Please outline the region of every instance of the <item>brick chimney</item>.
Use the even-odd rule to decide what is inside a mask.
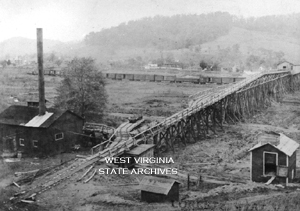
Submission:
[[[39,116],[40,116],[44,115],[46,111],[45,98],[45,91],[44,80],[43,61],[43,37],[42,28],[37,28],[37,53],[38,67],[39,85],[38,87],[39,91]]]

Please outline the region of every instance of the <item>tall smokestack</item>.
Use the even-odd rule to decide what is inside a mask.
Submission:
[[[39,114],[40,116],[45,114],[46,110],[45,99],[45,93],[44,80],[43,61],[43,37],[42,28],[37,28],[37,57],[38,63],[39,81]]]

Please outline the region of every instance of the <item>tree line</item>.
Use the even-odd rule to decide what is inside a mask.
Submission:
[[[123,46],[140,47],[154,47],[158,49],[179,49],[202,44],[206,42],[212,41],[217,38],[228,33],[231,28],[236,27],[252,30],[261,31],[290,36],[298,39],[300,36],[300,12],[299,14],[272,16],[268,16],[256,18],[243,18],[232,15],[226,12],[217,12],[213,13],[196,15],[177,15],[170,17],[158,16],[151,18],[145,18],[138,20],[120,24],[119,26],[104,29],[99,32],[92,32],[87,35],[84,40],[85,44],[107,47],[108,46],[118,48]]]

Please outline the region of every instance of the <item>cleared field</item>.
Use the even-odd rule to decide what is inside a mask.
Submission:
[[[109,122],[113,121],[117,113],[128,114],[136,114],[148,116],[168,116],[184,108],[188,105],[188,96],[199,91],[207,89],[217,85],[212,84],[202,85],[198,84],[184,83],[173,83],[145,82],[124,80],[120,81],[107,79],[106,89],[109,97],[108,98],[107,114],[114,113],[114,118],[108,114]],[[38,76],[26,74],[32,71],[31,70],[18,68],[5,68],[0,70],[0,95],[1,99],[0,106],[0,113],[9,106],[15,104],[26,105],[26,99],[31,96],[38,96]],[[52,106],[54,102],[54,99],[57,94],[56,89],[62,79],[61,77],[47,75],[45,78],[45,88],[46,98],[49,102],[46,106]],[[97,121],[97,119],[92,120]]]
[[[109,106],[108,108],[109,112],[130,113],[134,113],[147,115],[162,116],[167,116],[171,114],[181,110],[187,107],[188,103],[188,96],[197,92],[203,90],[210,88],[217,85],[214,85],[184,84],[171,83],[139,82],[127,81],[107,80],[107,90],[109,97]]]

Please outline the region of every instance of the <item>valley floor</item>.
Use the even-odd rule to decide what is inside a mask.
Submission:
[[[72,211],[115,210],[190,210],[194,207],[202,208],[206,207],[209,210],[222,210],[239,210],[239,206],[257,208],[256,210],[278,210],[284,210],[285,206],[289,206],[290,210],[300,210],[298,201],[300,184],[296,184],[290,187],[280,187],[250,182],[249,154],[248,150],[256,144],[257,136],[262,133],[270,131],[281,132],[300,143],[300,91],[286,96],[281,102],[273,102],[271,107],[258,113],[247,121],[236,125],[224,125],[224,131],[219,130],[216,134],[212,134],[205,140],[199,140],[195,143],[190,143],[186,147],[177,146],[174,153],[170,151],[159,156],[166,157],[172,157],[175,163],[163,166],[176,168],[181,172],[197,177],[202,177],[203,181],[199,183],[193,181],[188,188],[186,179],[180,179],[180,197],[181,203],[175,202],[172,206],[171,202],[150,204],[142,202],[138,185],[144,175],[104,175],[96,174],[90,182],[77,181],[85,171],[79,172],[66,181],[47,191],[38,195],[34,204],[11,205],[8,200],[15,192],[20,192],[24,187],[19,188],[12,186],[6,186],[14,180],[13,172],[35,169],[41,166],[49,166],[75,157],[75,153],[61,157],[36,160],[25,160],[18,164],[1,163],[0,186],[0,209],[7,210],[11,209],[16,210],[68,210]],[[163,96],[150,89],[150,83],[144,83],[138,88],[141,93],[135,95],[129,94],[130,83],[111,81],[109,86],[116,86],[127,102],[117,103],[126,109],[135,103],[139,107],[146,105],[139,103],[151,101],[154,108],[159,107],[167,109],[172,109],[163,104],[168,98],[161,97],[161,101],[153,101],[153,95]],[[170,93],[175,92],[186,96],[191,90],[196,91],[199,87],[186,88],[182,87],[177,89],[170,84]],[[297,154],[297,166],[300,167],[300,153]],[[95,168],[104,168],[108,166],[98,163]],[[118,96],[110,95],[111,100],[119,100]],[[149,96],[142,97],[146,91],[150,92]],[[178,100],[177,97],[170,105]],[[140,91],[143,86],[145,91]],[[132,95],[133,99],[127,99]],[[111,109],[115,106],[111,104]],[[224,182],[229,184],[224,186]],[[180,106],[175,108],[180,109]]]

